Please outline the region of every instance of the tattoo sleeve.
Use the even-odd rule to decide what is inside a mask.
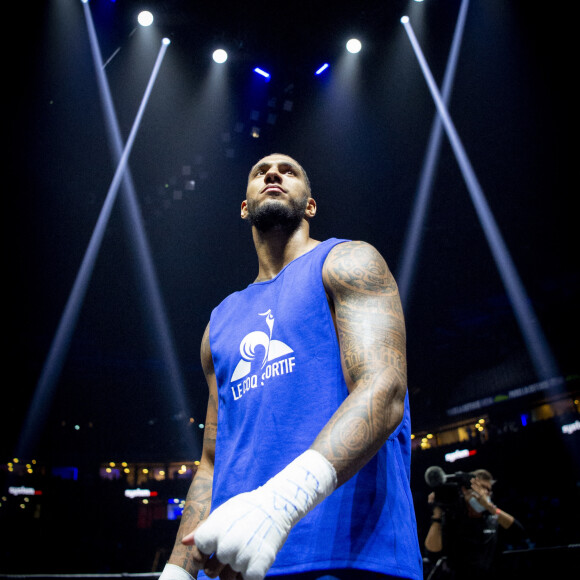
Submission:
[[[201,354],[202,364],[209,388],[209,395],[204,434],[202,455],[199,467],[192,482],[187,495],[176,540],[170,557],[169,562],[185,569],[192,575],[196,577],[198,567],[194,564],[193,555],[194,546],[186,546],[181,543],[182,537],[194,530],[200,523],[208,517],[211,505],[215,448],[217,429],[217,389],[209,345],[209,325],[202,340]]]
[[[375,454],[402,419],[406,384],[405,324],[396,282],[381,255],[371,245],[361,242],[347,242],[337,246],[330,252],[323,269],[323,279],[333,312],[340,349],[342,366],[349,394],[313,443],[312,448],[323,454],[336,468],[339,485],[348,480]]]

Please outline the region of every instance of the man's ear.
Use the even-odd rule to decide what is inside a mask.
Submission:
[[[309,219],[313,218],[315,216],[317,207],[316,201],[312,198],[310,198],[312,197],[308,198],[307,205],[305,211],[305,216]]]
[[[243,219],[247,219],[248,213],[247,205],[247,201],[245,199],[241,204],[241,218]]]

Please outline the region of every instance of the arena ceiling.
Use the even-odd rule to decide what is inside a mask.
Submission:
[[[163,36],[171,39],[129,158],[140,222],[121,192],[113,209],[63,361],[43,410],[43,449],[102,457],[110,453],[145,456],[187,455],[177,424],[183,420],[171,388],[165,348],[171,344],[183,386],[186,415],[202,423],[207,394],[199,363],[199,342],[213,307],[229,293],[250,284],[258,270],[249,230],[238,218],[248,169],[262,155],[278,150],[296,157],[308,171],[320,210],[311,230],[314,238],[364,239],[379,248],[396,276],[399,272],[436,109],[400,19],[407,13],[438,84],[443,79],[461,3],[455,0],[357,2],[342,8],[319,2],[280,6],[273,3],[148,2],[156,20],[150,31],[135,26],[135,16],[142,3],[131,0],[91,0],[90,5],[121,134],[127,140]],[[6,453],[15,446],[115,172],[82,4],[50,1],[37,13],[15,15],[21,35],[8,57],[8,82],[3,100],[7,128],[6,189],[7,342],[4,435]],[[448,109],[562,377],[578,373],[578,280],[572,164],[573,118],[566,25],[549,20],[543,8],[524,1],[470,4]],[[538,377],[452,148],[443,136],[406,303],[410,392],[414,429],[425,429],[450,421],[449,408],[538,382]],[[151,298],[144,263],[152,265],[170,335],[162,340]],[[344,42],[355,35],[364,43],[355,63],[345,63]],[[210,55],[220,45],[230,52],[219,79]],[[273,74],[268,84],[252,72],[257,65]],[[149,261],[140,258],[139,238],[145,239]],[[313,75],[323,62],[331,64],[325,75]]]

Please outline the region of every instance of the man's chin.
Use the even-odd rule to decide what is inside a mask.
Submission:
[[[275,200],[274,203],[263,204],[255,211],[250,213],[248,217],[249,223],[259,231],[264,233],[276,230],[293,231],[299,227],[304,215],[304,211],[299,211]]]

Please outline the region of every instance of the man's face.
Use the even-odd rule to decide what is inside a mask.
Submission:
[[[300,165],[290,157],[276,154],[268,156],[259,161],[251,170],[248,180],[246,199],[242,206],[242,217],[247,220],[260,231],[267,231],[277,226],[291,231],[297,229],[304,217],[310,198],[310,193],[305,174]]]

